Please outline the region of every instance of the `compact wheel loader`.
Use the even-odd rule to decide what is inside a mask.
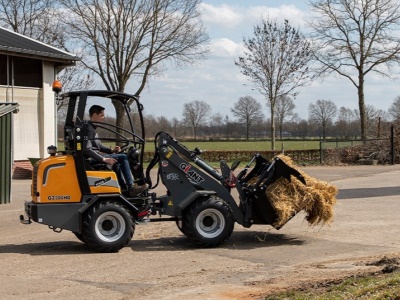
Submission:
[[[118,92],[93,90],[69,92],[57,97],[68,103],[64,127],[64,150],[60,151],[54,146],[48,146],[49,156],[36,162],[33,168],[31,194],[32,200],[25,202],[25,214],[20,216],[20,221],[24,224],[29,224],[33,221],[46,225],[55,232],[66,230],[73,232],[77,238],[95,250],[102,252],[116,252],[128,244],[132,238],[137,224],[141,222],[152,222],[169,221],[176,222],[178,229],[188,238],[203,247],[215,247],[223,243],[231,236],[235,222],[247,228],[255,224],[273,225],[278,216],[267,198],[265,192],[266,187],[281,177],[291,180],[291,175],[305,183],[301,174],[278,158],[268,161],[258,154],[254,155],[249,162],[236,176],[234,172],[240,162],[236,162],[230,167],[221,159],[219,172],[202,159],[200,149],[190,150],[167,133],[159,131],[154,140],[154,157],[146,169],[142,168],[145,145],[145,131],[142,112],[144,107],[136,96]],[[115,171],[118,165],[111,167],[105,164],[90,162],[83,152],[89,139],[87,114],[88,106],[100,100],[116,104],[126,114],[126,120],[122,128],[106,121],[96,124],[102,143],[118,144],[127,156],[132,173],[138,184],[148,183],[151,188],[140,195],[132,197],[121,189]],[[165,195],[158,195],[152,191],[161,181],[167,191]],[[149,172],[158,164],[157,183],[153,185]],[[236,188],[238,200],[232,196],[231,190]]]

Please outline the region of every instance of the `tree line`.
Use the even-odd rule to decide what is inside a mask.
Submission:
[[[268,130],[269,118],[262,113],[262,105],[254,98],[250,96],[245,96],[236,101],[231,108],[231,115],[223,115],[219,112],[213,112],[211,106],[205,102],[198,100],[183,104],[181,118],[168,118],[164,116],[156,116],[144,113],[144,119],[146,139],[150,140],[160,131],[164,131],[181,140],[225,140],[240,139],[244,140],[259,139],[270,139],[271,134]],[[360,115],[357,109],[351,109],[343,106],[339,108],[330,100],[318,100],[310,104],[308,108],[308,119],[301,119],[295,111],[294,100],[287,96],[276,99],[276,121],[278,130],[277,139],[306,139],[310,138],[317,139],[361,139],[361,134],[359,126]],[[368,137],[374,139],[387,138],[390,133],[390,125],[400,121],[400,95],[393,102],[387,112],[367,104],[366,115],[366,126]],[[59,118],[58,136],[63,137],[63,118]],[[116,124],[116,118],[108,113],[105,122],[111,124]],[[100,136],[111,137],[109,132],[102,132]],[[133,112],[133,119],[137,121],[137,117]],[[135,126],[139,127],[138,121]]]
[[[262,105],[252,96],[240,97],[231,108],[232,115],[223,115],[219,112],[213,112],[211,107],[206,102],[198,100],[183,104],[182,117],[169,119],[164,116],[156,116],[149,114],[144,115],[147,137],[150,138],[161,130],[171,133],[174,137],[182,139],[262,139],[271,139],[271,133],[268,129],[271,120],[262,113]],[[286,96],[277,99],[275,120],[278,130],[279,139],[296,138],[312,138],[325,139],[329,138],[340,139],[362,139],[360,127],[360,114],[358,109],[351,109],[343,106],[338,108],[332,100],[318,100],[310,104],[308,108],[308,119],[301,119],[295,111],[294,100]],[[369,138],[387,138],[390,133],[390,126],[394,123],[400,121],[400,95],[393,102],[387,112],[370,105],[366,105],[366,133]]]

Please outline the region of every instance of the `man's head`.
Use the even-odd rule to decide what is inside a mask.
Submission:
[[[105,108],[99,105],[92,105],[89,110],[89,114],[91,121],[96,122],[102,122],[104,118],[104,112]]]

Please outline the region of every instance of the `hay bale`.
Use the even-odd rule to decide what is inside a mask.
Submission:
[[[289,166],[301,173],[307,184],[305,185],[292,175],[290,182],[285,178],[280,178],[266,188],[266,195],[272,205],[276,211],[278,218],[273,225],[275,228],[279,228],[285,224],[296,214],[302,210],[306,212],[306,219],[310,225],[327,224],[332,222],[334,214],[333,208],[336,202],[336,197],[338,188],[326,182],[318,180],[309,176],[293,164],[292,160],[289,157],[282,155],[277,156]]]

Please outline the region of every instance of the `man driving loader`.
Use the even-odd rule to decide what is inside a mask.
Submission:
[[[112,166],[117,175],[119,184],[122,190],[127,190],[129,196],[132,197],[137,196],[149,188],[148,183],[140,186],[133,183],[133,177],[129,165],[129,161],[125,153],[119,153],[121,150],[119,146],[116,146],[112,149],[103,145],[99,140],[95,123],[103,122],[105,116],[104,112],[105,108],[99,105],[92,105],[89,110],[90,121],[94,123],[89,123],[88,132],[88,139],[84,153],[90,159],[89,163],[98,162],[107,164]],[[103,155],[99,153],[106,153]]]

